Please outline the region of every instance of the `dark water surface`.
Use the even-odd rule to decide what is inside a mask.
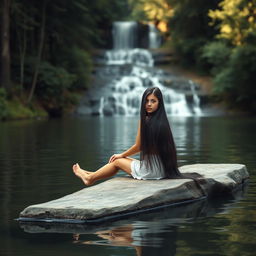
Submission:
[[[71,118],[59,120],[20,121],[0,123],[0,197],[1,201],[0,230],[0,255],[38,255],[157,255],[256,255],[256,187],[255,183],[256,163],[256,120],[248,117],[206,117],[196,118],[190,117],[170,118],[172,128],[177,146],[179,161],[180,165],[199,163],[245,163],[251,176],[249,186],[245,187],[233,196],[198,202],[188,205],[176,207],[170,207],[160,211],[140,215],[117,221],[100,225],[20,225],[15,219],[23,209],[29,205],[55,199],[83,188],[83,184],[72,174],[71,167],[73,163],[79,162],[81,166],[90,170],[94,170],[106,162],[111,154],[123,151],[133,144],[136,135],[138,119],[129,117],[87,117],[83,118]],[[113,193],[119,193],[113,189]]]

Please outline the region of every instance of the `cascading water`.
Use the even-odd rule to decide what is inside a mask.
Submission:
[[[149,24],[149,48],[154,49],[159,48],[161,44],[161,36],[160,38],[159,33],[157,29],[154,24]]]
[[[174,90],[166,87],[161,84],[156,74],[152,75],[150,71],[146,71],[143,67],[134,66],[129,76],[124,76],[112,84],[112,96],[110,97],[110,101],[115,104],[108,104],[108,109],[112,108],[112,113],[130,115],[138,114],[139,110],[141,97],[143,93],[147,87],[156,86],[160,88],[163,94],[166,108],[167,114],[172,115],[177,115],[190,116],[192,113],[187,104],[186,100],[185,95]]]
[[[178,88],[170,83],[166,87],[167,81],[175,82],[176,77],[168,73],[153,67],[154,63],[152,55],[148,50],[137,48],[137,22],[115,22],[113,26],[114,45],[114,49],[106,52],[105,57],[106,65],[98,69],[96,76],[100,78],[104,81],[104,85],[92,94],[94,98],[97,96],[98,100],[92,99],[90,100],[92,107],[91,113],[97,115],[135,115],[139,113],[141,97],[147,87],[158,86],[162,91],[164,98],[166,110],[168,115],[188,116],[195,115],[201,115],[200,104],[199,99],[196,93],[196,85],[191,81],[186,81],[185,85],[178,84]],[[193,102],[188,103],[186,97],[189,94]],[[186,94],[184,92],[184,87],[188,90]]]
[[[190,86],[191,86],[191,90],[193,97],[193,109],[195,114],[197,115],[201,115],[202,113],[200,106],[200,99],[196,93],[195,89],[195,85],[193,81],[189,80]]]
[[[113,32],[112,30],[113,35],[113,39],[114,49],[132,49],[136,47],[137,43],[137,23],[135,22],[114,22],[113,25]]]
[[[148,66],[153,67],[153,59],[149,51],[142,49],[136,48],[138,44],[137,41],[137,22],[113,22],[113,50],[107,51],[105,56],[107,61],[107,65],[118,65],[131,64],[143,66]]]
[[[132,64],[142,66],[147,66],[152,67],[154,63],[152,56],[148,50],[144,49],[134,48],[136,49],[120,49],[108,51],[106,53],[107,65],[117,65]]]

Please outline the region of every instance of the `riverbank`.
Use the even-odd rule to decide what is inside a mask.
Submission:
[[[50,102],[42,101],[35,97],[29,105],[26,101],[27,97],[26,93],[18,96],[14,95],[9,99],[4,91],[0,91],[4,93],[2,93],[0,99],[0,121],[20,120],[29,119],[37,119],[55,117],[59,117],[67,115],[73,112],[80,100],[85,91],[69,92],[65,92],[65,97],[66,101],[65,104],[57,104],[55,105]]]
[[[73,113],[80,101],[81,98],[85,93],[84,89],[80,91],[65,91],[61,98],[61,102],[58,101],[57,97],[51,97],[46,101],[43,102],[35,97],[32,103],[28,105],[26,103],[27,95],[15,96],[9,99],[5,96],[0,97],[0,104],[1,102],[1,98],[4,104],[0,105],[0,120],[12,120],[27,119],[40,118],[59,117]],[[163,70],[176,75],[176,76],[194,81],[196,84],[200,85],[200,89],[198,92],[200,99],[201,105],[207,105],[218,110],[218,112],[229,113],[227,106],[220,100],[220,98],[213,93],[213,84],[212,77],[200,74],[191,68],[188,69],[181,66],[170,51],[165,49],[159,49],[155,50],[151,50],[156,63],[156,67]],[[103,51],[98,49],[96,56],[103,56]],[[97,79],[90,79],[94,81],[94,88],[97,87]]]
[[[44,118],[48,118],[48,114],[45,109],[41,106],[39,102],[35,100],[32,104],[29,105],[29,106],[23,103],[20,99],[16,98],[15,99],[9,100],[7,102],[7,113],[4,119],[7,120],[20,120],[25,119]]]

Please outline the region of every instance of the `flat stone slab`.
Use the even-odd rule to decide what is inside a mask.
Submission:
[[[136,180],[130,177],[119,177],[111,179],[94,186],[88,187],[74,193],[55,200],[40,204],[33,205],[26,208],[21,212],[18,220],[23,221],[71,222],[72,223],[95,222],[113,218],[118,218],[122,216],[129,215],[173,204],[190,202],[214,195],[224,193],[230,193],[246,180],[250,177],[244,164],[195,164],[180,167],[181,173],[191,173],[195,172],[200,174],[204,177],[199,179],[200,186],[190,179],[174,179],[152,180]]]

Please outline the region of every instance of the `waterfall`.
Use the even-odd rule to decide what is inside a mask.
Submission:
[[[143,66],[148,66],[153,67],[154,63],[152,56],[146,49],[140,49],[136,48],[134,49],[129,49],[131,50],[125,49],[121,49],[109,51],[106,52],[107,65],[118,65],[131,64]]]
[[[195,85],[193,81],[191,80],[189,80],[190,86],[191,86],[191,90],[193,97],[193,109],[195,114],[197,115],[201,115],[202,113],[200,106],[200,99],[199,97],[196,93],[195,89]]]
[[[115,50],[122,49],[131,49],[136,48],[137,44],[137,24],[136,22],[128,21],[126,22],[114,22],[113,25],[113,31],[112,29],[113,37],[113,47]]]
[[[198,100],[195,106],[193,103],[193,108],[190,107],[186,100],[185,94],[171,88],[164,86],[161,82],[161,72],[156,72],[151,68],[147,70],[143,67],[133,66],[131,70],[128,74],[122,76],[115,80],[111,84],[111,93],[105,97],[103,111],[103,115],[123,115],[132,116],[140,113],[139,112],[141,97],[143,93],[147,87],[157,86],[161,89],[164,99],[166,111],[168,115],[185,116],[200,115],[199,101]],[[193,88],[194,92],[191,88],[191,93],[196,97],[194,86]]]
[[[124,115],[131,116],[138,115],[140,110],[140,103],[142,95],[146,88],[156,86],[160,88],[163,94],[167,115],[173,115],[184,116],[201,115],[200,102],[198,95],[196,93],[196,86],[192,81],[186,80],[182,80],[168,72],[155,68],[153,58],[151,52],[146,49],[137,48],[137,32],[138,30],[136,22],[115,22],[113,25],[113,34],[114,46],[113,50],[106,51],[105,56],[105,65],[98,68],[95,76],[100,80],[103,85],[101,88],[96,88],[92,95],[92,99],[86,100],[91,103],[92,107],[92,114],[97,115]],[[155,48],[159,42],[156,36],[156,31],[150,25],[150,47]],[[190,102],[186,99],[190,97]],[[81,112],[85,112],[84,108]]]
[[[137,48],[137,35],[138,27],[137,22],[129,21],[124,22],[114,22],[113,27],[113,39],[114,43],[113,46],[113,50],[107,51],[105,55],[107,65],[119,65],[130,64],[142,66],[153,66],[154,62],[152,56],[149,51],[145,49],[141,49]]]
[[[154,49],[159,48],[161,44],[161,38],[159,34],[159,32],[155,26],[154,24],[149,24],[149,48]]]

